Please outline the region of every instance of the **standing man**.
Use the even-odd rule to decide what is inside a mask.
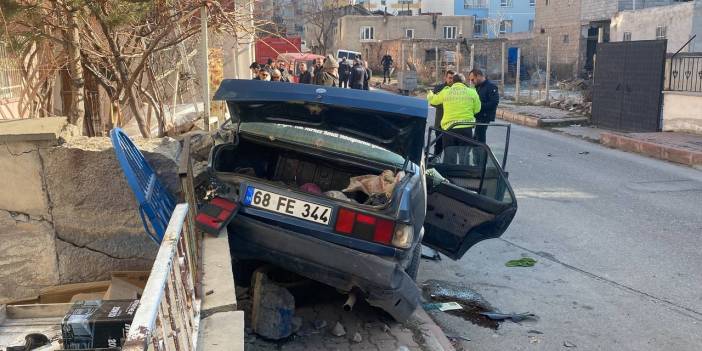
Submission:
[[[303,62],[299,64],[299,69],[300,73],[298,78],[298,82],[302,84],[313,84],[313,78],[312,73],[308,71],[306,63]]]
[[[317,58],[316,60],[315,58],[315,63],[312,69],[313,80],[313,84],[320,85],[322,84],[319,80],[321,77],[323,62],[323,58]]]
[[[317,80],[317,84],[319,85],[331,87],[339,87],[339,78],[338,71],[339,65],[335,58],[331,55],[327,55],[324,61],[321,73]]]
[[[369,82],[372,76],[372,72],[368,65],[368,62],[366,61],[361,60],[361,61],[366,72],[366,75],[363,86],[363,90],[369,90]]]
[[[465,138],[473,138],[473,125],[475,122],[475,115],[481,111],[481,102],[476,90],[470,87],[465,84],[466,78],[461,74],[457,74],[453,76],[453,83],[450,87],[442,89],[437,95],[430,91],[427,97],[431,105],[443,105],[444,111],[441,123],[441,129],[447,131],[457,134]],[[453,147],[470,145],[462,140],[448,135],[444,135],[444,148]],[[461,163],[458,159],[460,152],[458,148],[454,148],[450,155],[444,155],[444,161],[451,161],[456,160],[456,164]]]
[[[480,111],[476,116],[477,123],[489,123],[495,121],[497,107],[499,103],[499,94],[498,87],[491,81],[487,79],[483,71],[479,69],[473,69],[469,75],[469,79],[476,89],[481,101],[482,107]],[[476,125],[475,138],[482,143],[486,143],[486,136],[487,126],[482,125],[477,127]]]
[[[284,61],[279,61],[278,64],[278,68],[276,68],[280,71],[281,77],[280,81],[283,82],[290,82],[292,81],[287,67],[287,63]]]
[[[367,73],[365,67],[360,59],[356,59],[353,67],[350,74],[349,85],[351,89],[357,89],[361,90],[364,86],[364,82],[366,81]]]
[[[453,77],[455,73],[453,70],[447,70],[444,76],[444,81],[440,84],[435,86],[431,93],[437,94],[442,91],[442,90],[451,86],[453,82]],[[434,125],[434,129],[441,130],[441,123],[444,112],[443,104],[439,104],[437,105],[432,105],[436,110]],[[439,138],[436,142],[434,146],[434,155],[438,155],[442,153],[443,149],[443,138]]]
[[[381,62],[382,67],[383,65],[383,84],[387,83],[386,82],[386,78],[388,83],[390,82],[390,72],[392,68],[394,62],[392,56],[388,54],[388,52],[386,52],[386,54],[382,57]]]
[[[351,66],[346,57],[344,57],[339,64],[339,73],[340,87],[347,88],[348,86],[348,82],[351,70]]]

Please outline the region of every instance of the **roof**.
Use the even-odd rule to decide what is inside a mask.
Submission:
[[[241,80],[232,79],[223,81],[214,97],[215,100],[236,101],[288,101],[311,102],[350,108],[376,111],[426,119],[428,112],[428,103],[422,99],[391,94],[386,94],[370,91],[318,86],[314,85],[273,82],[254,80]]]

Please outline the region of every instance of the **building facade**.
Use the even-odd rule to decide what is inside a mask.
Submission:
[[[421,2],[421,14],[439,14],[445,16],[451,16],[455,15],[454,6],[455,8],[455,0],[431,0],[429,1],[425,0]]]
[[[363,42],[373,42],[397,39],[432,39],[451,40],[463,38],[471,38],[473,34],[474,22],[473,16],[448,16],[428,15],[426,16],[344,16],[339,19],[337,38],[333,46],[334,52],[338,49],[342,49],[361,52]]]
[[[454,0],[454,15],[472,16],[475,17],[476,26],[473,33],[477,37],[490,38],[494,38],[515,32],[527,32],[532,30],[534,22],[535,10],[537,0]]]
[[[362,5],[370,11],[373,12],[377,11],[386,12],[393,15],[403,15],[408,16],[415,15],[419,15],[421,11],[422,1],[420,0],[357,0],[356,3]]]
[[[682,48],[683,51],[692,52],[702,51],[702,39],[695,39],[684,48],[683,47],[695,34],[695,24],[702,22],[702,1],[681,3],[669,6],[647,8],[639,10],[621,11],[611,19],[610,36],[610,41],[627,41],[644,40],[667,39],[667,52],[672,53]]]

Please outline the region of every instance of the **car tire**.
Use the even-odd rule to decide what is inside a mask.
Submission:
[[[411,254],[411,259],[409,264],[405,270],[405,272],[409,275],[412,280],[416,281],[420,263],[421,261],[421,247],[422,247],[421,243],[417,243],[414,249]]]

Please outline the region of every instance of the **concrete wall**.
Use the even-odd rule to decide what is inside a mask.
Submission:
[[[451,16],[455,15],[454,8],[454,0],[432,0],[428,1],[421,1],[421,13],[439,13],[445,16]]]
[[[453,26],[457,27],[457,38],[461,32],[464,37],[472,37],[473,31],[473,18],[466,16],[392,16],[388,17],[378,16],[346,16],[339,19],[339,37],[334,46],[334,52],[338,49],[347,49],[355,51],[361,51],[362,47],[362,42],[360,39],[360,33],[361,27],[370,26],[374,28],[375,37],[373,41],[399,39],[404,38],[406,29],[414,29],[415,38],[420,39],[443,39],[443,26]],[[432,23],[435,18],[437,23]]]
[[[0,300],[34,295],[43,287],[59,284],[100,280],[108,278],[112,270],[148,270],[157,251],[157,246],[144,233],[135,199],[118,164],[108,138],[73,137],[62,118],[47,118],[0,123],[0,246]],[[148,161],[173,191],[177,186],[175,174],[178,143],[170,138],[137,142]]]
[[[581,0],[550,0],[547,6],[545,0],[537,0],[534,30],[534,40],[539,47],[546,47],[546,39],[549,34],[552,38],[552,72],[563,79],[575,76],[579,73],[584,54],[581,50],[584,44],[581,27]]]
[[[669,91],[664,91],[663,119],[663,131],[675,131],[690,132],[702,135],[702,93],[675,92]]]
[[[583,22],[596,21],[609,20],[619,9],[619,1],[607,0],[581,0],[581,18]]]
[[[648,8],[640,10],[619,12],[612,19],[610,27],[610,41],[622,41],[625,32],[631,33],[631,40],[651,40],[656,39],[656,28],[661,25],[667,27],[668,52],[675,52],[687,42],[693,33],[693,17],[700,17],[702,13],[698,14],[695,13],[695,4],[691,2],[674,5]],[[688,50],[694,50],[696,45],[692,45]],[[696,49],[702,49],[701,45],[700,47]]]

